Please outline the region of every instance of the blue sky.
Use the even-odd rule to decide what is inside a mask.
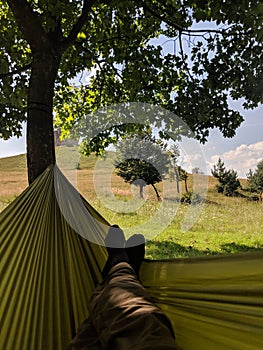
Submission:
[[[257,164],[263,157],[263,105],[253,110],[243,110],[240,103],[232,102],[231,105],[242,112],[245,120],[237,130],[235,135],[232,139],[223,138],[218,130],[212,130],[207,143],[203,147],[207,162],[209,167],[216,163],[219,157],[222,158],[227,168],[235,169],[240,177],[245,177],[249,169],[255,169]]]

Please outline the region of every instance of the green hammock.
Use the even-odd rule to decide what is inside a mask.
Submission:
[[[77,192],[59,171],[57,167],[50,167],[12,203],[0,214],[1,251],[0,299],[1,303],[0,350],[65,350],[79,326],[88,316],[88,300],[97,283],[101,280],[101,272],[107,257],[105,249],[101,244],[106,233],[108,224]],[[221,257],[178,259],[167,261],[145,261],[142,266],[141,277],[143,283],[156,302],[170,318],[173,324],[179,349],[188,350],[220,350],[225,349],[248,350],[263,350],[263,253],[253,253],[249,254]],[[86,208],[84,213],[80,204],[79,197]]]

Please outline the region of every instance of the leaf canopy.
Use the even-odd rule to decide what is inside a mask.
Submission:
[[[168,167],[170,163],[170,157],[166,150],[153,139],[145,135],[129,137],[118,142],[116,149],[117,156],[115,162],[115,166],[117,170],[117,175],[121,176],[127,184],[142,180],[146,185],[153,185],[163,180],[168,172]]]
[[[160,1],[98,1],[24,0],[20,2],[22,9],[32,14],[28,23],[28,36],[23,35],[18,20],[10,10],[18,6],[18,1],[0,1],[0,10],[2,34],[0,38],[0,136],[6,139],[12,136],[21,134],[21,123],[26,120],[29,81],[32,73],[32,61],[46,50],[63,53],[55,85],[54,100],[55,124],[61,126],[65,135],[85,116],[101,107],[130,101],[137,102],[145,102],[160,106],[174,113],[184,120],[193,131],[198,139],[206,141],[210,128],[219,128],[225,137],[232,137],[243,119],[239,112],[230,109],[228,102],[229,95],[234,99],[244,98],[244,108],[253,108],[263,101],[263,86],[262,51],[263,31],[262,27],[263,11],[262,2],[258,0],[224,1],[178,0]],[[166,130],[173,131],[178,127],[172,118],[165,125]],[[88,78],[87,71],[93,74]],[[34,24],[34,19],[39,26]]]

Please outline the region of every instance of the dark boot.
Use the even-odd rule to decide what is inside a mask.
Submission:
[[[125,248],[129,259],[129,262],[132,267],[137,275],[138,277],[141,264],[144,258],[145,252],[145,239],[143,235],[141,234],[135,234],[132,236],[127,240]]]
[[[120,229],[118,225],[114,225],[110,227],[110,228],[104,242],[108,252],[109,256],[102,273],[102,277],[105,278],[108,274],[111,268],[120,262],[128,262],[129,264],[129,259],[126,251],[124,247],[125,247],[125,243],[126,243],[124,234],[122,230]]]

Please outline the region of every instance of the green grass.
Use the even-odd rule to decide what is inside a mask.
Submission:
[[[76,172],[77,178],[77,188],[83,195],[111,224],[116,223],[125,229],[127,236],[135,232],[143,232],[147,238],[146,257],[154,259],[161,259],[235,253],[263,250],[263,204],[250,201],[241,197],[226,197],[216,192],[214,188],[216,183],[215,178],[209,177],[209,188],[205,203],[201,208],[200,204],[194,205],[194,210],[201,209],[199,214],[192,227],[186,232],[182,232],[182,225],[188,215],[193,216],[190,205],[174,201],[157,202],[153,191],[149,186],[148,193],[148,199],[142,200],[136,197],[137,190],[135,187],[131,190],[130,186],[124,183],[122,179],[112,174],[110,181],[110,194],[107,190],[107,185],[103,171],[109,170],[109,165],[102,160],[100,162],[101,167],[95,174],[99,180],[100,194],[95,193],[93,178],[95,166],[98,160],[93,154],[90,158],[77,156],[73,146],[67,151],[60,149],[60,158],[64,166],[69,169],[79,168]],[[0,174],[1,178],[0,195],[0,211],[26,188],[27,184],[26,164],[24,155],[0,159]],[[189,177],[189,187],[191,188],[193,178]],[[171,222],[165,222],[170,214],[172,218]],[[157,185],[161,194],[163,190],[162,185]],[[242,186],[246,187],[246,181],[242,179]],[[243,195],[247,193],[243,191]]]
[[[147,242],[146,256],[149,258],[158,259],[181,257],[187,257],[209,255],[234,253],[258,250],[263,250],[263,234],[262,229],[263,225],[262,204],[245,201],[243,198],[222,198],[221,202],[206,203],[201,212],[197,220],[188,232],[182,232],[181,227],[190,206],[186,204],[180,204],[179,209],[170,225],[157,235],[149,238]],[[149,218],[153,217],[158,209],[158,203],[149,200],[137,211],[131,214],[119,213],[113,212],[105,207],[101,202],[97,201],[92,202],[93,206],[107,219],[112,223],[118,223],[121,227],[125,227],[127,232],[129,227],[137,226],[149,222]],[[153,228],[149,223],[146,228],[150,234]],[[213,191],[210,191],[209,196],[213,196]],[[143,232],[147,236],[147,232]]]

